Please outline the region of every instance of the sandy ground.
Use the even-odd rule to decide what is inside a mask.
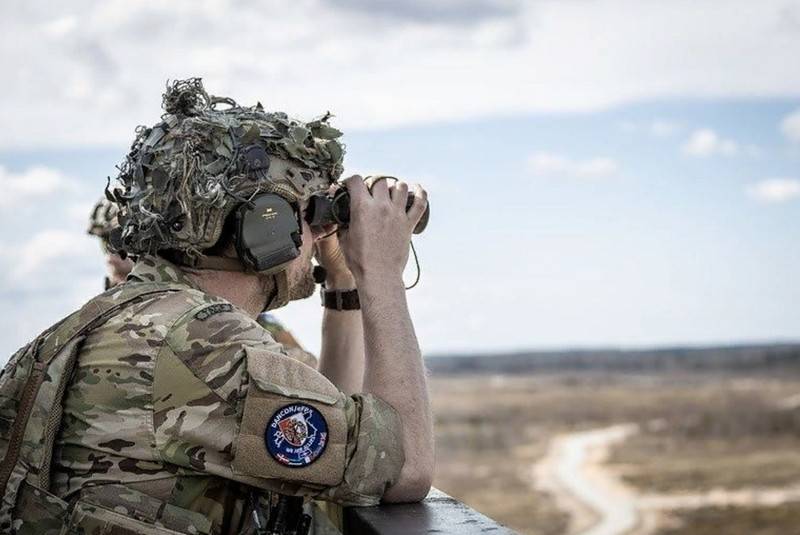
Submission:
[[[551,442],[546,455],[532,468],[536,489],[551,493],[559,506],[570,514],[571,520],[568,535],[610,535],[651,534],[662,524],[664,512],[677,509],[687,509],[716,506],[773,506],[792,501],[800,501],[800,485],[781,489],[755,488],[731,491],[720,489],[700,494],[641,494],[623,482],[606,464],[611,448],[639,431],[636,424],[619,424],[591,430],[558,435]]]
[[[800,429],[800,420],[785,411],[800,407],[800,379],[752,378],[661,374],[628,376],[571,373],[536,376],[474,376],[432,379],[437,418],[438,486],[448,493],[521,532],[540,535],[633,534],[691,532],[696,522],[699,534],[713,533],[715,514],[724,519],[728,508],[736,518],[726,525],[727,533],[752,535],[753,522],[789,526],[800,516],[800,496],[791,488],[800,483],[800,459],[791,455]],[[761,530],[770,535],[787,535],[790,531]],[[642,426],[639,434],[630,421]]]
[[[569,534],[596,535],[619,535],[627,533],[634,529],[640,521],[635,492],[623,483],[604,466],[611,447],[638,431],[636,424],[619,424],[608,427],[582,432],[559,435],[553,439],[546,455],[534,468],[534,478],[539,489],[553,493],[559,506],[572,514]]]

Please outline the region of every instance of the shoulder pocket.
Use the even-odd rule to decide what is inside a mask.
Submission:
[[[284,355],[263,349],[246,348],[249,383],[232,465],[234,473],[245,476],[296,483],[314,488],[335,486],[342,481],[345,468],[349,425],[345,410],[345,395],[317,371]]]
[[[329,405],[333,405],[343,399],[343,394],[324,376],[312,368],[284,354],[263,349],[246,347],[247,369],[251,384],[254,383],[260,390],[282,396],[298,399],[303,399],[316,401]]]

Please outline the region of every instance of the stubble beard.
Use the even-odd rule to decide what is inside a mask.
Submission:
[[[295,271],[290,271],[288,283],[289,285],[289,299],[292,300],[306,299],[314,294],[316,288],[316,284],[313,275],[313,267],[310,261],[303,265],[302,269]]]
[[[313,277],[313,267],[310,261],[300,266],[287,268],[288,297],[289,301],[304,299],[313,295],[316,289],[316,284]],[[271,274],[269,275],[260,275],[259,279],[261,287],[261,292],[268,301],[266,306],[269,306],[269,301],[276,291],[276,275]]]

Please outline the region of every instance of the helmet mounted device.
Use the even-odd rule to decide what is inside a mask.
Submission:
[[[302,243],[302,227],[299,218],[299,207],[276,194],[264,193],[257,196],[249,202],[241,204],[235,211],[235,231],[234,242],[238,257],[246,269],[266,273],[271,273],[284,268],[286,264],[299,256]]]

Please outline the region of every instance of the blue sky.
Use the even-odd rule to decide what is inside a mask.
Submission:
[[[300,2],[285,13],[285,40],[259,36],[283,52],[276,66],[266,61],[246,70],[220,40],[213,51],[188,28],[173,30],[187,42],[148,23],[158,19],[151,10],[169,9],[191,19],[228,4],[221,0],[163,8],[146,2],[147,9],[113,1],[84,11],[34,2],[4,28],[18,37],[31,31],[63,45],[47,54],[33,42],[24,66],[11,37],[0,40],[0,63],[17,73],[10,86],[0,137],[0,184],[6,193],[0,205],[0,304],[7,312],[0,328],[0,356],[8,353],[100,289],[103,269],[98,245],[84,233],[89,209],[124,154],[135,124],[155,121],[164,80],[191,73],[205,76],[209,90],[250,102],[257,98],[305,119],[330,107],[345,132],[347,172],[387,172],[427,185],[432,203],[432,224],[416,241],[423,272],[420,285],[408,294],[423,349],[428,353],[560,347],[672,345],[800,340],[800,247],[800,75],[789,66],[800,50],[800,2],[778,1],[727,9],[712,1],[689,13],[679,5],[646,7],[622,1],[575,2],[445,1],[435,13],[423,3]],[[318,348],[320,310],[316,298],[280,310],[279,315],[313,351]],[[308,36],[309,26],[331,28],[320,21],[302,22],[311,9],[338,23],[316,42]],[[157,47],[162,51],[145,69],[136,47]],[[372,25],[364,36],[348,30],[366,22]],[[206,52],[187,56],[190,45]],[[141,45],[143,31],[154,40]]]

